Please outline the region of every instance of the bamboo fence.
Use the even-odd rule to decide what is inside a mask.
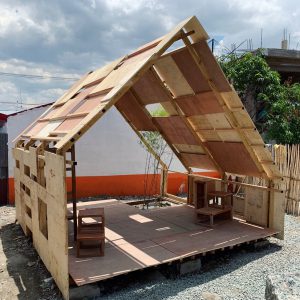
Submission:
[[[287,213],[292,214],[298,216],[300,215],[300,143],[295,145],[274,145],[271,149],[275,162],[279,168],[283,176],[285,182],[286,192],[286,200],[285,204]]]

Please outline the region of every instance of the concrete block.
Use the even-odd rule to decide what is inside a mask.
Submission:
[[[87,285],[86,285],[78,287],[74,287],[70,288],[70,300],[91,300],[95,299],[100,296],[100,287],[95,284],[89,284]]]
[[[201,260],[200,258],[196,258],[198,259],[190,260],[186,261],[181,263],[179,269],[179,274],[182,275],[188,274],[191,273],[198,272],[200,271],[202,266]]]
[[[270,244],[269,240],[259,240],[261,241],[256,241],[258,242],[254,243],[254,249],[257,249],[258,250],[266,247],[270,245]]]

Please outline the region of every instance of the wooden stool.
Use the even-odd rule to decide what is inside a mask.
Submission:
[[[85,255],[88,256],[104,256],[105,240],[105,225],[104,208],[88,208],[90,209],[79,210],[78,219],[77,242],[77,257],[83,257],[80,254],[80,248],[81,242],[88,241],[94,241],[100,243],[100,247],[99,252],[94,255]],[[83,223],[83,218],[87,218],[100,219],[100,221],[96,223]]]

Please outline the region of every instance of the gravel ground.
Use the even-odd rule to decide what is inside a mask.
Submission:
[[[215,293],[225,300],[230,299],[252,300],[257,299],[264,299],[266,278],[270,274],[280,274],[285,272],[300,271],[300,217],[286,216],[286,224],[285,241],[280,241],[274,238],[270,238],[270,244],[263,248],[252,251],[242,250],[229,252],[219,256],[214,259],[210,266],[205,268],[210,270],[196,274],[179,278],[174,280],[168,279],[163,280],[159,279],[145,282],[140,281],[134,284],[129,287],[105,296],[100,299],[122,299],[126,300],[141,299],[186,299],[204,299],[201,294],[205,292]]]
[[[59,291],[51,277],[51,275],[46,269],[44,265],[39,258],[33,246],[30,238],[25,237],[20,225],[15,224],[15,207],[4,206],[0,208],[0,300],[7,300],[17,299],[28,300],[62,300]]]
[[[254,250],[250,248],[245,248],[227,251],[207,257],[203,263],[203,272],[175,279],[166,279],[156,271],[146,271],[139,273],[128,280],[116,278],[115,282],[111,282],[111,288],[106,288],[106,293],[100,299],[122,299],[126,300],[143,299],[178,299],[182,300],[195,299],[204,299],[208,300],[227,299],[264,299],[266,278],[269,275],[300,271],[300,217],[286,216],[286,230],[285,241],[269,238],[270,243],[262,248]],[[0,207],[0,299],[60,299],[59,292],[46,269],[39,259],[29,239],[24,236],[19,225],[14,224],[15,209],[11,207]],[[210,293],[215,293],[222,298],[206,296]]]

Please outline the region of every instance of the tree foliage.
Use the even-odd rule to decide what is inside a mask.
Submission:
[[[246,108],[258,129],[263,135],[267,143],[273,140],[278,143],[287,144],[300,143],[300,86],[298,83],[292,84],[281,83],[280,76],[277,72],[271,70],[263,56],[262,51],[257,54],[247,53],[240,57],[233,54],[219,59],[220,64],[225,74],[236,90],[241,98]]]

